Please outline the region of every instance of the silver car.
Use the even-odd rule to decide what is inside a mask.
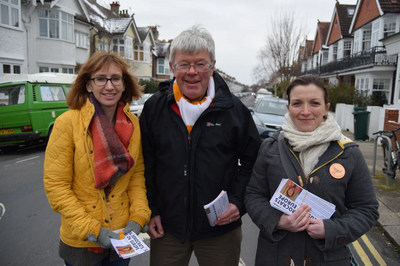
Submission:
[[[254,108],[249,108],[252,114],[253,119],[257,127],[259,133],[262,139],[268,138],[274,132],[280,129],[284,122],[284,116],[288,111],[286,106],[289,102],[286,100],[274,97],[264,97],[259,100]]]
[[[139,117],[142,111],[145,101],[153,95],[151,94],[144,94],[137,100],[133,101],[130,105],[130,111],[138,117]]]

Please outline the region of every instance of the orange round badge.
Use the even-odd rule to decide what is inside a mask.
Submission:
[[[340,179],[345,175],[345,171],[344,167],[340,164],[339,163],[335,163],[331,165],[329,171],[333,178],[334,177],[336,179]]]

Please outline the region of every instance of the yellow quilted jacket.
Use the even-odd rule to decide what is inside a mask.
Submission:
[[[94,166],[93,144],[89,128],[90,123],[94,113],[94,107],[88,100],[80,110],[70,110],[64,113],[57,118],[46,149],[44,167],[44,186],[51,208],[56,212],[61,214],[60,238],[66,244],[73,247],[98,247],[98,245],[87,240],[88,233],[94,233],[97,237],[100,226],[112,230],[124,228],[128,221],[132,220],[143,226],[149,222],[151,213],[147,200],[144,173],[144,165],[142,151],[140,130],[138,119],[129,110],[128,103],[124,108],[124,112],[132,122],[134,129],[129,145],[128,150],[134,160],[134,165],[129,172],[120,178],[112,189],[107,201],[104,196],[104,191],[95,189],[94,184]]]

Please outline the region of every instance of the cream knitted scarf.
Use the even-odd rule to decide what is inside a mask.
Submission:
[[[284,136],[288,140],[294,151],[299,152],[300,161],[305,175],[308,176],[318,162],[319,158],[327,149],[331,141],[336,141],[340,139],[341,135],[341,129],[331,114],[328,113],[327,117],[313,132],[303,132],[299,131],[293,122],[291,117],[288,112],[285,116],[285,121],[282,127]]]

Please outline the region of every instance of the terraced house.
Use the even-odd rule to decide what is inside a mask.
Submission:
[[[307,55],[307,44],[309,47],[309,40],[304,46],[302,60],[302,74],[317,74],[327,79],[331,84],[348,83],[365,92],[374,95],[381,105],[388,104],[400,104],[400,73],[398,63],[400,51],[400,0],[358,0],[355,5],[343,5],[337,2],[334,8],[331,23],[318,23],[317,29],[311,52]]]
[[[102,50],[109,52],[116,52],[130,64],[131,70],[138,79],[148,80],[153,79],[153,51],[155,47],[155,41],[152,30],[148,27],[137,27],[136,23],[134,19],[134,15],[129,15],[127,10],[119,10],[120,5],[117,1],[113,1],[110,5],[110,9],[105,8],[99,4],[94,0],[84,0],[84,3],[88,10],[91,22],[93,26],[90,31],[91,41],[91,53]]]
[[[1,1],[0,24],[0,75],[18,73],[26,74],[42,72],[75,73],[76,66],[85,62],[89,57],[89,32],[90,26],[89,19],[89,15],[85,6],[81,0],[72,1],[68,0],[49,1],[45,0],[36,1],[28,0],[9,0],[7,1]]]

